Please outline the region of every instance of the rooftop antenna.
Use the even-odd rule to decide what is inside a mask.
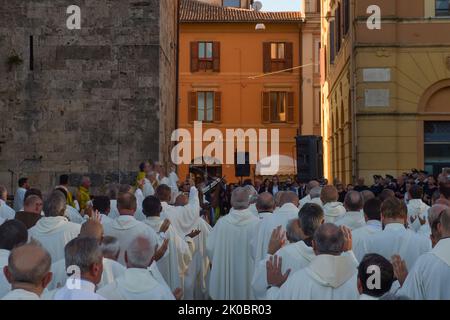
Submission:
[[[253,10],[255,10],[257,12],[261,11],[263,5],[261,1],[254,1],[252,5]],[[255,26],[255,30],[258,31],[265,30],[266,28],[264,24],[263,23],[259,23]]]

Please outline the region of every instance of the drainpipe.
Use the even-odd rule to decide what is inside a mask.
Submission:
[[[351,35],[352,51],[350,57],[350,86],[351,90],[352,112],[352,118],[351,122],[352,130],[352,175],[354,182],[357,177],[359,172],[357,155],[358,157],[358,139],[356,118],[357,108],[356,76],[356,66],[355,62],[356,58],[355,56],[356,52],[356,39],[354,21],[355,23],[355,4],[353,4],[350,18],[351,24]]]

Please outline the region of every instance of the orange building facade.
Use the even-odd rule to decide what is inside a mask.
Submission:
[[[268,155],[274,154],[271,148],[271,130],[279,130],[279,154],[296,160],[295,137],[299,134],[314,134],[314,130],[320,133],[320,111],[317,112],[316,126],[308,119],[307,132],[302,132],[301,125],[305,118],[314,118],[314,94],[308,95],[310,101],[306,101],[301,88],[304,76],[301,66],[304,62],[301,54],[303,18],[301,12],[277,13],[257,12],[253,10],[232,8],[209,4],[191,0],[184,0],[181,4],[179,53],[179,88],[178,127],[189,131],[192,144],[190,155],[192,165],[198,155],[194,151],[194,143],[203,144],[202,151],[210,144],[194,134],[194,121],[202,121],[203,132],[209,129],[218,129],[223,136],[224,146],[234,142],[227,138],[227,129],[258,130],[267,130],[267,140],[258,134],[259,142],[267,146]],[[217,176],[225,176],[228,182],[235,182],[239,180],[235,174],[235,165],[226,161],[227,157],[235,160],[236,144],[233,149],[224,147],[223,162],[203,167],[211,174]],[[188,174],[190,163],[179,164],[179,174],[182,179]],[[250,167],[249,179],[260,175],[254,162]],[[310,72],[317,70],[317,83],[319,80],[319,69],[311,67],[319,61],[305,61],[310,63]],[[304,86],[309,86],[312,93],[315,80],[312,75]],[[311,53],[307,55],[308,59],[319,59],[311,46]],[[233,155],[227,154],[227,150],[234,150]],[[321,39],[319,29],[317,38]],[[316,104],[321,100],[318,96]],[[242,7],[248,6],[241,2]],[[212,154],[212,158],[219,158]]]

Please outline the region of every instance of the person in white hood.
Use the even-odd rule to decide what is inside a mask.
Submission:
[[[78,224],[67,221],[69,220],[64,216],[66,209],[66,199],[60,191],[54,190],[44,204],[43,208],[45,216],[38,221],[29,231],[30,238],[37,240],[49,253],[53,261],[57,261],[64,258],[64,248],[67,243],[78,236],[80,232],[81,226]]]
[[[172,293],[167,284],[158,273],[153,271],[150,267],[154,253],[154,245],[148,237],[140,236],[131,242],[125,253],[125,257],[127,268],[123,276],[119,277],[112,283],[99,290],[99,294],[109,300],[175,300],[174,292],[179,299],[182,293],[179,289]]]
[[[246,189],[239,187],[232,191],[231,202],[232,208],[229,214],[220,219],[212,230],[207,240],[207,252],[212,264],[209,286],[209,294],[213,300],[244,300],[253,299],[253,293],[251,287],[251,280],[254,269],[254,261],[251,254],[251,244],[250,242],[254,235],[256,226],[258,225],[259,219],[252,214],[249,209],[249,197]]]
[[[333,223],[336,221],[346,213],[346,209],[338,200],[339,195],[337,189],[331,185],[327,185],[322,188],[320,199],[321,197],[321,202],[322,200],[325,217],[325,223]]]
[[[275,210],[273,214],[262,220],[258,227],[257,237],[253,241],[253,253],[256,264],[265,257],[267,253],[269,243],[273,230],[281,225],[281,232],[286,231],[286,226],[289,221],[293,219],[297,219],[299,210],[298,205],[299,200],[296,193],[289,191],[284,191],[281,196],[280,203],[281,207]]]
[[[51,281],[52,275],[50,271],[51,258],[47,251],[36,243],[20,246],[12,250],[8,261],[8,265],[2,270],[11,286],[11,290],[1,300],[41,300],[41,296],[50,281]]]
[[[328,223],[320,226],[316,232],[312,243],[314,251],[316,255],[307,267],[296,272],[289,277],[290,269],[282,275],[282,260],[275,256],[267,263],[268,283],[271,287],[268,291],[267,299],[296,300],[355,300],[359,299],[359,293],[357,289],[357,265],[354,256],[341,254],[351,250],[351,232],[347,228]]]
[[[311,194],[311,190],[313,190],[315,188],[320,188],[320,183],[314,179],[306,184],[305,192],[306,196],[303,197],[299,202],[299,208],[301,209],[305,204],[310,202],[312,199]]]
[[[127,193],[120,193],[117,201],[118,209],[120,216],[108,224],[104,225],[104,234],[107,236],[111,236],[118,239],[120,247],[120,252],[118,262],[125,266],[126,265],[124,257],[124,253],[132,241],[139,235],[148,236],[152,241],[154,243],[161,245],[160,249],[166,256],[168,252],[166,252],[169,240],[164,240],[164,232],[168,229],[160,229],[160,236],[150,227],[144,223],[135,219],[134,215],[137,207],[136,198],[132,193],[126,192]]]
[[[296,232],[301,240],[297,242],[292,242],[284,246],[281,245],[284,243],[283,238],[280,234],[281,226],[274,230],[269,244],[269,248],[265,259],[261,260],[255,267],[255,272],[253,276],[252,285],[256,298],[261,299],[265,298],[267,289],[268,288],[266,266],[267,262],[275,255],[282,258],[283,264],[282,272],[284,273],[289,269],[294,272],[308,266],[311,261],[315,256],[312,246],[312,239],[315,232],[324,222],[324,216],[322,208],[318,204],[307,203],[299,210],[298,219],[292,220],[292,224],[296,224],[297,228]]]

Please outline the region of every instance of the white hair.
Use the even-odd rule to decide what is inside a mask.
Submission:
[[[117,238],[110,236],[106,236],[102,239],[101,248],[103,255],[114,256],[118,255],[118,254],[120,250],[120,246]]]
[[[311,198],[312,199],[316,198],[320,198],[321,193],[322,189],[321,187],[314,187],[314,188],[310,190],[309,194]]]

